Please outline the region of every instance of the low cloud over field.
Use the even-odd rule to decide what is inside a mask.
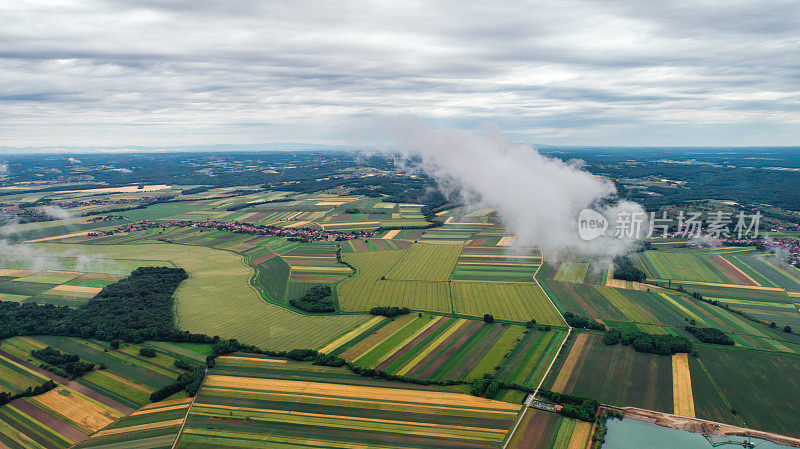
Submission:
[[[614,227],[619,211],[644,212],[638,204],[627,201],[618,201],[613,183],[580,169],[578,163],[568,163],[542,155],[530,146],[511,143],[494,130],[473,132],[451,129],[435,129],[422,120],[411,118],[392,121],[388,133],[396,141],[396,147],[404,156],[403,161],[414,169],[422,171],[434,179],[442,191],[451,199],[463,202],[470,207],[489,207],[495,209],[507,227],[518,236],[514,247],[537,247],[559,255],[574,254],[598,256],[610,256],[624,252],[633,247],[633,239],[622,239],[611,236],[604,236],[588,241],[581,239],[578,232],[578,216],[584,208],[593,208],[606,217],[610,228]]]

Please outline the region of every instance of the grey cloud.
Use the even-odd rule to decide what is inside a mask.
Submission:
[[[423,3],[349,2],[142,1],[122,0],[92,2],[77,0],[46,8],[21,2],[8,5],[0,19],[0,129],[7,145],[99,145],[227,143],[309,140],[337,145],[348,139],[330,125],[373,115],[416,114],[432,120],[467,124],[495,122],[534,142],[589,144],[627,144],[652,136],[673,141],[684,135],[671,125],[706,126],[709,133],[731,138],[718,144],[794,144],[800,136],[796,115],[800,78],[800,55],[796,52],[798,20],[792,1],[737,2],[625,2],[621,0],[469,3],[449,1]],[[759,123],[781,130],[768,141],[746,141],[754,135],[746,130]],[[653,127],[666,126],[675,136],[652,133]],[[712,129],[726,123],[725,134]]]

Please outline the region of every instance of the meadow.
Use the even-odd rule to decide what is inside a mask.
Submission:
[[[127,245],[70,245],[71,249],[102,257],[169,261],[186,269],[190,277],[182,283],[176,292],[174,305],[176,325],[182,330],[219,336],[225,338],[236,338],[243,342],[268,349],[281,350],[309,347],[318,347],[368,319],[367,315],[327,316],[313,316],[303,315],[263,300],[250,283],[253,276],[252,268],[237,254],[205,247],[159,243],[144,243]],[[35,244],[40,248],[55,252],[63,247],[57,244]]]

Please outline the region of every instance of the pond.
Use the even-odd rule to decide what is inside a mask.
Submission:
[[[702,449],[711,448],[712,444],[702,435],[681,430],[667,428],[631,419],[615,420],[610,418],[607,423],[607,430],[606,441],[601,449]],[[744,447],[740,444],[746,438],[734,436],[729,437],[711,436],[712,440],[717,443],[729,440],[740,442],[737,444],[729,444],[717,446],[724,449],[728,448],[733,449]],[[781,449],[791,447],[776,444],[768,441],[757,439],[750,439],[757,449]]]

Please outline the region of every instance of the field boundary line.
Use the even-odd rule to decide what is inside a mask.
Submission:
[[[193,397],[188,407],[181,426],[171,447],[171,449],[175,449],[177,445],[178,441],[184,430],[187,422],[190,411],[195,402],[199,392],[199,388]],[[200,385],[202,389],[202,387],[205,382],[208,373],[208,369],[207,365],[204,371],[204,375]]]
[[[544,257],[542,257],[542,262],[534,273],[532,278],[536,284],[544,294],[548,300],[564,322],[567,327],[567,333],[548,367],[534,392],[531,396],[532,399],[535,398],[553,366],[557,358],[571,334],[573,328],[569,325],[548,294],[541,286],[536,276],[544,263]],[[529,407],[527,401],[522,405],[524,406],[523,410],[514,426],[503,445],[501,449],[506,449],[523,418]]]

